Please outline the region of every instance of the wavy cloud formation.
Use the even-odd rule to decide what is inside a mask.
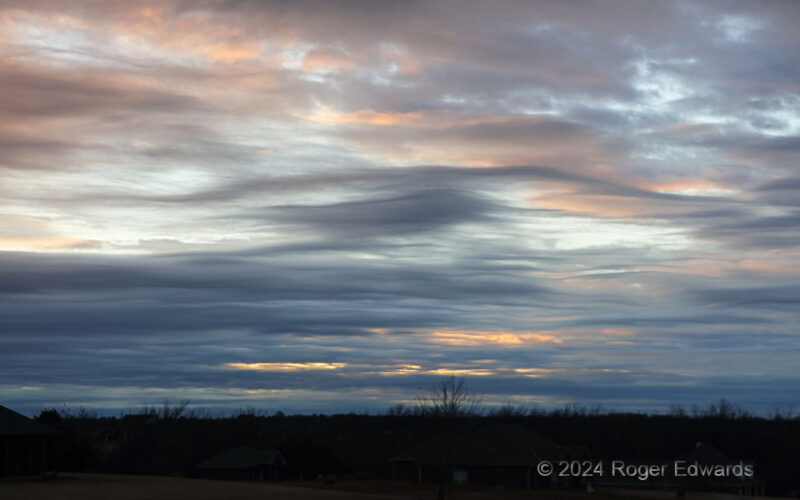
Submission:
[[[345,411],[382,408],[413,399],[417,389],[449,374],[467,375],[489,404],[601,403],[616,408],[655,410],[725,398],[755,410],[789,406],[797,400],[800,281],[800,87],[795,54],[800,51],[800,6],[793,3],[608,1],[585,6],[555,1],[519,2],[267,1],[115,2],[27,0],[0,5],[0,342],[0,388],[6,404],[28,410],[64,404],[116,409],[187,397],[199,405],[231,409],[248,405],[293,411]]]

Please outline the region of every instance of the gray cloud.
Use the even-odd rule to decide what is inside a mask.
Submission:
[[[727,398],[755,409],[792,404],[797,384],[798,216],[798,35],[800,8],[794,3],[617,1],[588,5],[551,1],[371,2],[330,1],[72,2],[66,6],[47,0],[33,0],[0,5],[0,159],[0,391],[22,406],[67,403],[121,408],[186,393],[208,406],[237,407],[266,400],[288,410],[351,409],[406,400],[445,373],[473,373],[469,381],[492,400],[551,404],[580,401],[636,409]],[[236,369],[225,363],[316,363],[344,363],[326,370]]]
[[[488,222],[491,218],[492,204],[471,194],[454,190],[438,189],[431,189],[394,197],[346,202],[329,205],[310,205],[276,206],[268,209],[267,219],[272,219],[282,223],[309,225],[320,231],[361,235],[390,234],[402,234],[423,231],[429,231],[463,222]],[[271,218],[269,212],[276,213]]]

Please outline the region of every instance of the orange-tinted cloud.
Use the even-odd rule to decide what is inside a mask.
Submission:
[[[417,374],[422,373],[422,368],[420,365],[410,364],[403,365],[397,365],[375,372],[377,374],[383,376],[391,376],[406,375]]]
[[[681,179],[672,181],[654,184],[646,187],[646,188],[656,192],[678,194],[690,196],[702,196],[730,194],[735,192],[735,191],[719,183],[704,179]]]
[[[263,57],[260,42],[252,38],[243,30],[226,23],[220,23],[210,14],[196,14],[189,17],[176,16],[163,8],[154,5],[131,9],[126,15],[118,17],[115,27],[117,35],[124,38],[134,38],[153,45],[163,51],[175,51],[179,53],[201,55],[214,62],[234,62],[245,59],[258,59]]]
[[[424,118],[423,114],[419,112],[400,113],[396,112],[380,112],[370,109],[364,109],[349,113],[338,113],[326,106],[321,106],[307,119],[317,123],[336,125],[343,124],[362,124],[382,126],[395,125],[407,125],[419,122]]]
[[[319,370],[336,370],[347,367],[348,363],[328,362],[265,362],[253,363],[231,362],[223,364],[225,367],[240,370],[246,370],[272,372],[316,371]]]
[[[442,344],[462,346],[497,345],[503,345],[507,346],[527,344],[544,343],[562,343],[563,340],[557,336],[534,332],[478,331],[447,331],[439,330],[431,333],[430,341]]]
[[[431,370],[427,370],[425,374],[448,376],[459,376],[457,377],[465,376],[490,376],[496,373],[494,370],[477,368],[438,368]]]
[[[361,116],[339,116],[330,123],[346,123],[362,125],[329,132],[332,136],[352,143],[359,148],[372,153],[413,162],[452,163],[473,166],[493,166],[523,164],[549,165],[579,170],[584,173],[606,169],[620,159],[624,152],[619,146],[604,143],[601,135],[587,126],[549,115],[502,115],[473,113],[435,112],[427,111],[421,115],[405,113],[388,116],[365,113]],[[375,125],[402,125],[393,127]]]
[[[63,230],[51,220],[46,218],[10,215],[0,215],[0,251],[32,251],[83,250],[98,249],[102,247],[102,242],[96,240],[74,237],[63,234]]]
[[[354,68],[358,62],[355,57],[337,49],[315,47],[304,55],[301,65],[301,69],[306,72],[313,71],[337,71]]]

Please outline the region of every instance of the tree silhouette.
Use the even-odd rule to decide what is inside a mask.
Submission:
[[[449,376],[435,385],[429,391],[421,390],[416,399],[419,411],[422,415],[441,420],[453,420],[477,414],[483,398],[467,388],[464,377]]]
[[[453,450],[458,426],[464,418],[477,415],[483,398],[467,388],[464,377],[449,376],[435,385],[429,390],[421,390],[417,397],[417,409],[422,416],[427,417],[432,424],[434,433],[437,439],[438,492],[436,497],[440,500],[445,500],[445,491],[453,465]]]

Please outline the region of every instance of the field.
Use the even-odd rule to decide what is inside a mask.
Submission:
[[[251,500],[268,498],[294,500],[329,499],[342,499],[387,500],[386,496],[291,486],[256,483],[202,480],[168,477],[86,474],[63,474],[58,477],[42,482],[21,482],[0,484],[0,497],[4,500],[210,500]]]
[[[432,484],[423,486],[385,481],[364,481],[342,482],[332,486],[317,482],[276,484],[218,481],[164,477],[89,474],[63,474],[43,482],[0,483],[0,499],[5,500],[233,500],[279,499],[294,500],[333,499],[376,500],[434,500],[436,496],[435,488]],[[601,492],[508,491],[497,489],[479,489],[455,487],[448,490],[447,499],[480,500],[518,500],[533,499],[556,500],[614,500],[628,498],[663,500],[676,498],[674,493],[649,491]],[[688,494],[685,498],[700,500],[732,499],[737,497],[728,495]]]

